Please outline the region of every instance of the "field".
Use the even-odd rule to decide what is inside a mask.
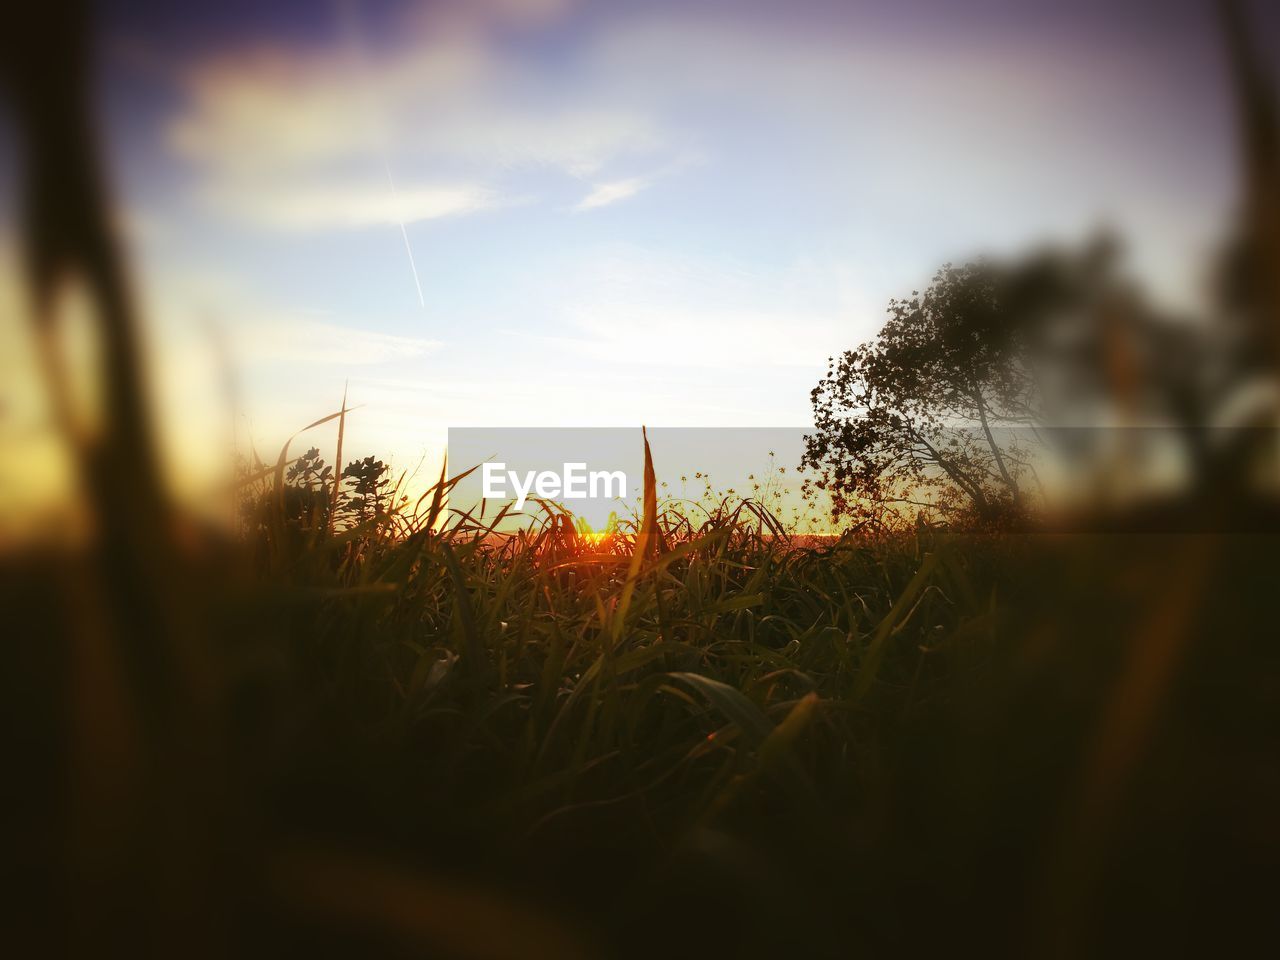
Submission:
[[[114,651],[83,637],[81,617],[105,617],[113,602],[81,590],[82,607],[59,605],[38,562],[12,576],[22,653],[5,698],[33,732],[14,756],[28,836],[30,917],[71,906],[91,919],[78,929],[148,930],[163,944],[270,953],[278,947],[456,956],[851,955],[943,950],[960,943],[1007,955],[1076,955],[1123,944],[1152,949],[1237,941],[1258,930],[1265,887],[1241,879],[1276,856],[1273,767],[1276,653],[1261,633],[1276,565],[1266,538],[1241,535],[1014,535],[928,528],[792,544],[755,503],[729,502],[698,526],[647,497],[646,514],[607,536],[583,537],[563,518],[511,537],[489,533],[493,520],[448,513],[445,482],[417,504],[335,530],[287,514],[282,464],[263,479],[244,538],[203,542],[165,575],[178,648],[158,645],[159,628],[129,633]],[[58,557],[62,577],[94,582],[91,557],[78,567]],[[51,858],[44,841],[67,829],[78,843]]]

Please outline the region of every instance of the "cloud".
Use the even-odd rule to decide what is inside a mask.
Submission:
[[[561,18],[578,5],[578,0],[442,0],[431,3],[421,4],[408,10],[407,21],[437,31],[447,30],[488,29],[499,27],[540,27]]]
[[[400,185],[394,192],[386,181],[362,180],[347,182],[335,179],[329,182],[293,183],[234,182],[219,184],[219,195],[208,198],[225,212],[230,211],[245,221],[276,229],[301,230],[324,228],[358,228],[380,225],[392,225],[466,214],[492,207],[498,202],[493,190],[477,185]]]
[[[442,345],[441,341],[394,335],[359,329],[318,321],[289,318],[266,322],[249,330],[241,328],[237,339],[238,353],[250,363],[281,363],[293,366],[312,365],[367,366],[417,358],[433,353]]]
[[[591,190],[573,209],[578,212],[604,207],[632,197],[648,186],[649,182],[644,178],[637,177],[597,184]]]
[[[481,31],[433,32],[407,27],[392,41],[382,42],[358,57],[329,47],[259,46],[224,49],[180,69],[181,105],[165,126],[165,142],[194,175],[192,192],[218,214],[253,223],[295,228],[343,228],[464,214],[495,206],[501,196],[527,193],[513,178],[524,172],[552,169],[572,178],[594,177],[618,159],[660,161],[670,153],[666,134],[649,112],[583,84],[571,94],[549,82],[544,68],[501,54]],[[552,15],[563,5],[542,0],[495,0],[495,16]],[[583,209],[622,198],[613,191],[638,192],[642,181],[602,183],[603,194]],[[384,163],[405,183],[398,204],[382,180]]]
[[[806,379],[827,357],[872,334],[881,308],[868,300],[862,286],[842,262],[824,259],[765,265],[727,255],[691,260],[679,253],[631,244],[617,244],[584,257],[572,275],[555,274],[555,321],[544,340],[589,369],[627,370],[640,366],[667,370],[692,368],[740,371],[744,368],[798,371]],[[796,396],[805,397],[809,387],[801,387]],[[725,395],[737,392],[737,383]]]
[[[576,309],[575,324],[584,336],[564,339],[566,346],[597,362],[738,369],[745,367],[789,367],[812,368],[831,349],[844,345],[840,318],[781,308],[760,310],[711,310],[700,307],[656,306],[617,302]]]

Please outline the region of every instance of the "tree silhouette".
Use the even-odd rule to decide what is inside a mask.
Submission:
[[[925,294],[889,302],[889,319],[874,340],[830,360],[827,373],[811,393],[816,432],[807,436],[803,467],[818,471],[818,484],[831,494],[835,516],[876,514],[892,503],[910,503],[944,511],[971,510],[987,517],[1022,503],[1025,465],[1006,427],[1031,423],[1035,384],[1021,360],[1021,325],[1008,299],[1013,288],[995,265],[981,261],[960,266],[944,265]]]

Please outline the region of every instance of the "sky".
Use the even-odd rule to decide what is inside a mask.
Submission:
[[[181,4],[112,0],[99,6],[99,95],[120,214],[145,312],[157,403],[171,456],[193,466],[222,448],[232,381],[238,434],[272,456],[285,436],[350,399],[349,454],[376,453],[405,468],[436,455],[448,426],[802,426],[811,422],[808,395],[831,355],[874,336],[889,298],[921,289],[941,263],[1051,240],[1074,242],[1107,224],[1127,237],[1131,266],[1159,300],[1191,306],[1202,289],[1206,254],[1225,231],[1234,198],[1235,164],[1231,103],[1212,7],[1198,0],[1130,4],[1036,0],[789,0],[785,2],[482,0],[454,3],[323,0]],[[6,139],[3,268],[12,288],[14,182],[11,141]],[[1278,11],[1257,6],[1257,35],[1275,38]]]

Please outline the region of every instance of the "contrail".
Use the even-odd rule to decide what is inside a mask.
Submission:
[[[404,218],[397,216],[399,227],[403,239],[420,305],[425,309],[425,300]],[[383,165],[398,215],[401,208],[398,190],[384,151]]]
[[[361,93],[370,101],[371,113],[377,119],[376,130],[377,145],[390,191],[397,220],[403,240],[420,305],[425,309],[425,299],[405,220],[402,215],[403,208],[397,186],[390,166],[389,155],[381,113],[372,109],[373,105],[368,86],[365,81],[362,36],[357,6],[358,0],[336,0],[338,18],[343,27]]]

